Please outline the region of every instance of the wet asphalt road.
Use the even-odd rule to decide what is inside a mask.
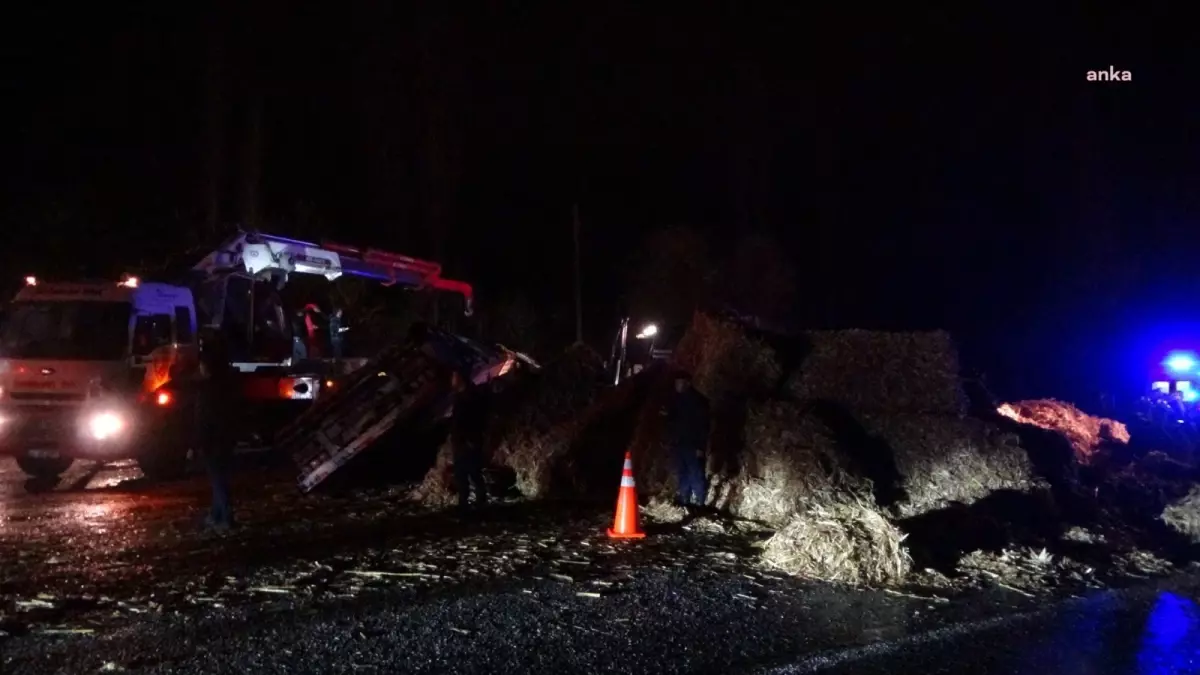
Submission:
[[[1037,609],[952,625],[914,635],[851,649],[833,650],[797,659],[794,663],[762,671],[763,675],[801,675],[805,673],[902,675],[908,673],[928,675],[962,673],[1039,675],[1046,672],[1097,675],[1174,675],[1200,672],[1200,584],[1195,577],[1180,577],[1138,588],[1095,593]]]
[[[612,514],[607,509],[564,505],[502,505],[480,521],[462,521],[410,504],[401,489],[333,496],[299,496],[288,468],[243,470],[235,484],[242,530],[224,538],[197,533],[208,495],[202,478],[161,485],[145,484],[134,467],[76,468],[56,486],[28,485],[9,460],[0,460],[0,673],[75,673],[125,671],[144,673],[589,672],[884,672],[1047,672],[1195,672],[1174,668],[1200,648],[1191,599],[1200,596],[1186,577],[1165,587],[1089,596],[1046,613],[1028,615],[1048,603],[1001,591],[950,599],[811,585],[764,570],[754,562],[754,535],[729,526],[648,527],[652,536],[641,542],[613,544],[600,534]],[[1081,667],[1090,662],[1115,664],[1106,671]],[[1152,660],[1169,668],[1137,670]]]

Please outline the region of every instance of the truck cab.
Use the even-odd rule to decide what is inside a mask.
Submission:
[[[24,472],[36,477],[55,477],[66,471],[75,459],[110,460],[135,458],[146,467],[161,468],[158,457],[149,456],[140,422],[139,396],[171,376],[167,373],[194,360],[196,352],[196,320],[192,292],[184,287],[127,279],[122,281],[54,282],[29,277],[8,308],[6,320],[0,328],[0,454],[14,456]]]

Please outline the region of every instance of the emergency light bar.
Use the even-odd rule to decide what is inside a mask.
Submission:
[[[1176,373],[1188,373],[1197,367],[1197,358],[1192,352],[1172,352],[1162,363],[1170,370]]]

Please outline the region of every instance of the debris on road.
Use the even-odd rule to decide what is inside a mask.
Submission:
[[[792,574],[838,582],[871,585],[895,584],[904,580],[911,566],[910,555],[903,545],[904,535],[874,509],[861,502],[809,507],[796,515],[767,541],[762,554],[764,562],[773,567]]]

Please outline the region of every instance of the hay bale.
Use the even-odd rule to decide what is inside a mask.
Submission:
[[[783,526],[797,512],[849,498],[865,501],[871,500],[871,483],[852,472],[851,464],[840,448],[831,429],[802,404],[776,401],[755,404],[750,407],[746,420],[743,452],[737,465],[717,468],[710,491],[710,502],[740,517],[759,521],[775,526]]]
[[[810,503],[824,503],[849,496],[885,507],[894,507],[899,517],[908,517],[953,504],[970,504],[998,490],[1026,491],[1039,485],[1027,456],[1014,435],[1005,434],[982,420],[942,415],[840,416],[823,407],[794,402],[768,402],[751,405],[745,424],[744,448],[731,476],[729,467],[713,467],[712,501],[739,516],[778,525]]]
[[[537,382],[537,394],[528,396],[508,419],[498,424],[494,446],[493,464],[510,468],[515,472],[517,489],[527,498],[542,498],[557,494],[578,496],[602,491],[608,495],[619,480],[621,458],[630,447],[638,414],[642,409],[648,382],[654,379],[653,374],[629,379],[613,390],[603,379],[603,361],[590,349],[578,347],[568,352],[569,362],[557,374]],[[574,388],[568,395],[556,396],[551,392],[559,388]],[[547,415],[546,407],[553,408]]]
[[[435,508],[444,508],[457,503],[457,495],[453,471],[453,454],[451,444],[447,441],[441,445],[437,453],[434,465],[426,474],[421,483],[410,493],[409,498],[413,500]]]
[[[645,506],[640,509],[642,515],[651,522],[662,524],[676,524],[681,522],[687,517],[688,512],[685,508],[667,500],[652,497]]]
[[[961,385],[957,351],[948,333],[941,331],[917,333],[902,333],[845,330],[841,331],[812,331],[804,334],[805,352],[798,368],[789,376],[786,387],[791,396],[803,401],[815,400],[836,403],[856,413],[928,413],[961,414],[966,412],[967,401]]]
[[[500,415],[496,416],[489,430],[490,444],[493,448],[492,463],[510,468],[515,472],[517,489],[527,498],[545,497],[550,492],[554,463],[568,452],[575,433],[576,418],[594,402],[603,389],[604,361],[595,351],[583,345],[575,345],[549,364],[529,383],[516,394],[518,400]]]
[[[1102,447],[1108,443],[1129,444],[1130,434],[1125,425],[1118,421],[1089,415],[1070,403],[1051,399],[1004,403],[996,409],[998,413],[1015,421],[1062,434],[1071,444],[1077,461],[1086,463],[1097,457]]]
[[[504,442],[497,450],[496,463],[511,468],[515,473],[516,486],[521,495],[529,499],[537,499],[549,496],[553,488],[553,470],[555,465],[567,452],[570,446],[572,434],[570,427],[562,427],[543,434],[523,435],[518,439]]]
[[[515,388],[511,398],[514,404],[509,406],[504,415],[494,418],[490,433],[497,437],[522,434],[531,435],[545,434],[574,417],[591,404],[603,389],[604,361],[600,355],[586,345],[575,345],[548,364],[521,386]]]
[[[781,529],[766,542],[761,559],[768,566],[791,574],[814,579],[860,585],[888,585],[902,582],[911,568],[911,559],[903,544],[904,534],[866,502],[848,501],[811,507],[796,515]]]
[[[766,394],[776,388],[782,372],[777,353],[763,341],[754,337],[738,322],[696,311],[691,325],[677,346],[669,369],[651,374],[645,404],[639,414],[631,446],[640,493],[670,498],[675,490],[672,461],[663,439],[663,411],[672,397],[672,372],[683,371],[691,374],[696,389],[710,400],[712,418],[709,455],[718,465],[734,464],[741,450],[746,398]]]
[[[1017,436],[1005,433],[983,420],[958,416],[925,414],[921,415],[863,415],[860,420],[866,436],[878,440],[879,453],[890,456],[898,490],[897,501],[893,505],[899,517],[910,517],[956,504],[969,505],[1000,490],[1028,491],[1043,486]],[[876,467],[888,461],[889,457],[863,457],[860,462]],[[884,478],[867,472],[879,484]]]
[[[690,373],[697,389],[715,405],[720,405],[729,399],[771,393],[783,373],[778,356],[772,348],[763,341],[752,337],[740,323],[701,312],[696,312],[691,325],[676,348],[673,359],[675,367]]]
[[[1200,481],[1200,469],[1177,461],[1164,453],[1155,451],[1116,470],[1106,469],[1093,476],[1095,482],[1088,484],[1097,503],[1097,510],[1110,538],[1117,532],[1131,544],[1145,548],[1172,547],[1195,536],[1200,520],[1200,495],[1195,494]]]
[[[1174,531],[1185,537],[1192,543],[1200,543],[1200,486],[1193,486],[1185,496],[1168,504],[1159,519]]]
[[[577,345],[567,350],[539,372],[514,381],[491,399],[485,445],[491,449],[491,465],[513,469],[517,488],[523,495],[533,498],[545,495],[551,483],[551,467],[570,445],[572,420],[590,405],[603,389],[604,361],[596,352],[585,346]],[[434,506],[445,506],[455,501],[451,448],[448,442],[440,449],[435,464],[412,494],[412,498]]]

